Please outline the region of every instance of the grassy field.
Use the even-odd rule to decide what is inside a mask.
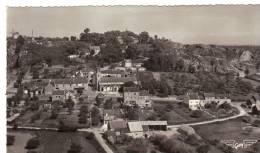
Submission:
[[[84,127],[88,127],[88,124],[79,124],[78,121],[78,116],[79,112],[74,112],[74,111],[70,114],[64,111],[65,112],[60,112],[57,117],[57,119],[51,119],[51,113],[49,110],[48,112],[44,111],[30,111],[30,110],[26,112],[18,118],[16,123],[21,126],[30,126],[45,127],[54,128],[59,126],[59,122],[62,121],[63,121],[64,124],[69,125],[80,128]],[[34,122],[31,122],[31,117],[39,112],[40,114],[40,118],[35,120]]]
[[[19,132],[12,131],[8,131],[8,134],[15,136],[15,140],[13,145],[9,146],[7,146],[7,153],[27,153],[27,150],[24,148],[28,140],[33,137],[32,133],[23,131]]]
[[[199,118],[194,118],[189,115],[191,115],[191,111],[187,106],[181,105],[180,105],[176,102],[154,102],[153,105],[154,110],[161,121],[162,120],[167,120],[168,122],[168,124],[178,124],[183,123],[194,122],[203,120],[207,120],[212,119],[212,116],[207,113],[203,112],[202,111],[202,116]]]
[[[249,126],[248,125],[247,123],[242,122],[242,118],[238,118],[233,120],[222,122],[204,125],[194,126],[194,128],[198,134],[206,140],[235,140],[235,141],[240,143],[244,141],[242,140],[260,140],[260,128],[252,128],[252,132],[248,132],[244,129]],[[244,153],[244,150],[240,149],[241,150],[237,150],[237,153]]]
[[[33,131],[35,132],[29,131],[9,131],[10,134],[15,135],[16,140],[13,146],[9,146],[7,147],[8,153],[25,153],[28,151],[24,148],[27,142],[31,137],[36,136],[39,138],[40,142],[40,146],[36,149],[34,150],[40,153],[67,153],[68,149],[69,149],[72,142],[81,145],[83,153],[98,153],[100,152],[96,150],[98,149],[93,145],[91,141],[86,139],[83,134],[84,133],[61,133],[57,132],[41,131]]]

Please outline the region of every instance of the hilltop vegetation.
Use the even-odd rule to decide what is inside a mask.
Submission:
[[[210,45],[194,44],[190,45],[177,43],[167,39],[156,36],[150,36],[148,32],[143,32],[136,34],[130,31],[108,31],[104,33],[99,33],[91,32],[87,27],[80,35],[78,40],[75,36],[60,38],[42,38],[44,37],[34,38],[42,44],[33,43],[29,37],[24,37],[20,36],[17,40],[8,39],[8,70],[16,69],[24,74],[26,69],[43,62],[47,63],[49,66],[58,64],[67,65],[87,64],[90,61],[95,61],[96,66],[103,66],[120,62],[125,59],[136,59],[143,56],[147,59],[143,65],[148,71],[173,73],[172,76],[164,77],[163,83],[166,82],[172,86],[176,87],[172,89],[168,89],[169,93],[185,93],[189,89],[200,91],[209,91],[228,92],[233,88],[239,88],[239,84],[247,84],[240,80],[235,80],[235,76],[242,71],[247,74],[254,73],[260,66],[260,46],[230,46]],[[90,52],[90,46],[99,46],[101,50],[96,56],[82,56],[82,53]],[[68,55],[78,54],[81,59],[80,61],[73,61],[68,59]],[[250,84],[247,89],[240,89],[248,92],[252,90]],[[169,90],[173,90],[175,92],[169,92]]]

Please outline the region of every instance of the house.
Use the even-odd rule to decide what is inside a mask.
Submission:
[[[197,110],[202,108],[203,107],[204,107],[205,102],[203,98],[197,93],[188,93],[188,104],[190,109],[193,110]]]
[[[151,99],[149,94],[148,91],[142,90],[140,90],[136,87],[125,87],[123,90],[123,94],[124,104],[130,106],[135,106],[135,105],[139,106],[143,108],[147,107],[151,107]]]
[[[47,95],[51,95],[54,87],[51,83],[51,80],[44,88],[44,94]]]
[[[98,83],[98,91],[99,91],[105,94],[109,94],[118,93],[119,89],[121,88],[124,83],[129,82],[135,82],[133,83],[138,84],[136,77],[104,77],[100,78],[100,79]]]
[[[116,119],[118,120],[113,120],[108,122],[108,129],[109,131],[113,131],[123,133],[128,132],[127,123],[127,121],[120,119]]]
[[[39,97],[38,95],[39,101],[51,101],[52,99],[52,95],[40,95]]]
[[[42,101],[40,106],[40,110],[43,109],[47,110],[51,110],[53,107],[53,103],[50,101]]]
[[[214,102],[218,105],[220,105],[224,103],[229,103],[230,105],[231,101],[231,100],[228,95],[224,94],[207,93],[204,93],[203,96],[205,104],[208,103],[210,103]]]
[[[68,57],[71,61],[73,59],[79,58],[79,55],[75,54],[71,54],[73,55],[69,55]]]
[[[153,131],[166,131],[167,129],[167,121],[129,121],[128,124],[128,126],[130,133],[140,132]]]
[[[57,79],[53,80],[55,88],[58,90],[75,90],[80,88],[83,89],[87,89],[88,87],[88,79],[86,78],[76,77],[78,78],[73,78]]]
[[[206,93],[204,93],[201,95],[197,93],[189,93],[187,94],[188,98],[188,101],[189,107],[191,110],[204,109],[205,105],[210,103],[215,102],[218,106],[223,104],[224,103],[231,103],[231,99],[225,94]]]
[[[132,66],[132,60],[128,59],[124,61],[124,67],[129,68],[133,67]]]
[[[52,94],[52,101],[60,101],[64,102],[65,100],[65,91],[63,90],[54,90]]]
[[[113,70],[110,69],[106,70],[100,71],[100,77],[124,77],[125,75],[124,71],[120,70]]]

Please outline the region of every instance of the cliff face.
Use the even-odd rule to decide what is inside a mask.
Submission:
[[[176,49],[178,57],[184,59],[185,61],[185,65],[192,65],[202,70],[209,72],[215,72],[224,73],[232,71],[233,72],[237,72],[238,67],[242,69],[243,70],[247,68],[254,68],[260,61],[260,46],[234,46],[236,47],[231,46],[227,46],[207,45],[184,45]]]

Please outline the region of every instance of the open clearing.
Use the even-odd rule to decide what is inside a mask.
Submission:
[[[10,134],[15,135],[15,142],[13,146],[9,146],[7,147],[8,153],[27,153],[27,150],[25,149],[24,148],[28,140],[33,137],[36,136],[39,138],[40,142],[40,146],[36,149],[34,150],[40,153],[67,153],[68,149],[69,149],[72,142],[78,144],[80,144],[82,148],[82,152],[87,153],[99,153],[93,144],[89,140],[85,138],[83,133],[63,133],[59,132],[41,131],[8,131],[8,135],[10,132]]]

